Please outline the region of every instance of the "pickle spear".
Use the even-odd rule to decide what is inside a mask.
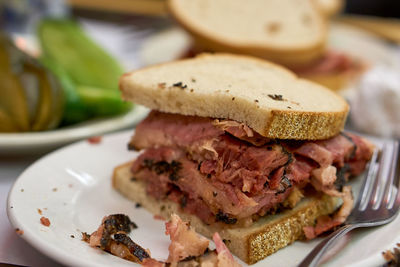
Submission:
[[[27,103],[27,99],[22,86],[21,82],[18,78],[17,74],[20,70],[18,64],[14,64],[20,61],[18,52],[6,38],[4,35],[0,34],[0,82],[1,80],[0,89],[0,108],[2,115],[0,118],[0,124],[3,124],[2,131],[27,131],[30,127],[30,119]],[[8,122],[11,117],[12,123]]]
[[[127,111],[131,108],[131,104],[127,102],[121,102],[120,91],[114,90],[101,90],[98,88],[87,86],[81,85],[76,87],[79,96],[89,112],[92,111],[95,113],[91,115],[102,116],[108,116],[112,115],[116,113],[123,113]]]
[[[132,104],[125,103],[121,100],[118,85],[119,78],[122,74],[123,70],[116,60],[115,60],[89,38],[75,21],[63,19],[46,19],[39,24],[38,31],[38,35],[42,49],[42,54],[40,59],[57,77],[61,83],[64,90],[66,101],[62,125],[67,125],[76,123],[96,117],[117,115],[127,111],[132,107]]]
[[[0,107],[0,132],[18,132],[19,130],[18,126],[10,116]]]
[[[27,131],[30,129],[29,114],[27,106],[27,101],[21,84],[15,75],[7,72],[0,71],[0,78],[1,82],[0,89],[1,94],[0,99],[0,109],[2,110],[3,114],[7,114],[13,121],[13,127],[14,131]],[[3,115],[0,121],[0,124],[10,125],[6,116],[7,115]]]
[[[0,120],[0,131],[7,132],[17,132],[46,130],[54,128],[60,123],[63,110],[63,104],[64,98],[62,90],[57,82],[48,70],[41,65],[36,60],[14,46],[12,42],[4,35],[0,34],[0,109],[1,113]]]
[[[87,36],[76,21],[61,19],[46,19],[39,24],[38,31],[38,37],[39,37],[44,56],[50,58],[59,64],[71,78],[74,83],[106,89],[118,89],[118,82],[119,78],[124,72],[122,68],[115,59],[114,59]]]

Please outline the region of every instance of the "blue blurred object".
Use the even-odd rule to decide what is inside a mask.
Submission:
[[[1,0],[1,16],[3,27],[8,34],[34,34],[37,23],[42,17],[64,17],[69,14],[69,10],[64,0]]]

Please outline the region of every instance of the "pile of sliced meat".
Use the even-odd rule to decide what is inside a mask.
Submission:
[[[169,255],[166,262],[159,261],[152,258],[147,258],[143,260],[142,265],[144,267],[167,267],[171,266],[182,267],[205,266],[212,267],[242,267],[234,258],[229,250],[224,243],[219,234],[216,231],[213,236],[213,240],[217,249],[212,250],[208,249],[209,243],[208,239],[205,238],[196,233],[194,229],[189,226],[189,223],[182,221],[178,215],[172,213],[170,221],[166,223],[166,234],[170,236]]]
[[[82,233],[82,240],[88,243],[92,247],[96,247],[123,259],[139,263],[144,267],[190,267],[197,266],[220,267],[242,267],[236,261],[226,246],[217,232],[213,234],[213,239],[216,246],[215,250],[208,250],[209,240],[196,233],[194,229],[190,227],[189,223],[182,221],[178,215],[174,214],[171,215],[171,220],[165,224],[166,228],[166,234],[170,236],[169,255],[166,262],[156,260],[150,256],[150,252],[144,249],[132,240],[128,235],[132,229],[137,228],[136,224],[131,221],[129,217],[123,214],[112,214],[104,217],[98,229],[91,234]]]
[[[302,198],[302,189],[311,185],[316,191],[343,198],[344,203],[333,219],[332,225],[343,222],[352,209],[351,189],[344,185],[348,178],[361,173],[372,154],[373,146],[362,138],[350,133],[342,133],[328,140],[316,141],[274,140],[263,137],[245,125],[234,121],[164,113],[152,111],[146,119],[139,124],[129,145],[131,149],[143,150],[132,166],[131,170],[135,178],[145,181],[148,194],[158,199],[168,199],[180,204],[184,211],[196,215],[206,223],[220,223],[228,225],[249,225],[257,218],[283,207],[293,207]],[[314,229],[308,229],[309,237],[319,233]]]

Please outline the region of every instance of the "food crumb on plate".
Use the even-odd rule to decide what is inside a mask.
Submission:
[[[163,216],[159,215],[157,215],[157,214],[152,217],[156,220],[161,220],[165,221],[166,220]]]
[[[41,214],[42,216],[42,210],[38,208],[37,210],[40,216]]]
[[[51,226],[50,225],[50,220],[46,217],[42,216],[40,219],[41,224],[47,227]]]
[[[397,247],[396,247],[392,250],[387,250],[383,252],[382,253],[383,258],[387,261],[386,262],[383,266],[399,266],[400,262],[400,243],[396,243]]]
[[[97,144],[101,143],[102,139],[102,136],[93,136],[87,139],[87,141],[91,144]]]
[[[24,231],[18,228],[16,228],[15,231],[18,235],[23,235],[24,233]]]

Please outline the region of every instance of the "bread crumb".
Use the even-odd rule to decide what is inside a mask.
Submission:
[[[37,209],[37,210],[40,216],[41,214],[42,216],[42,210],[41,209]]]
[[[51,226],[50,225],[50,220],[46,217],[42,216],[40,219],[41,224],[47,227]]]

